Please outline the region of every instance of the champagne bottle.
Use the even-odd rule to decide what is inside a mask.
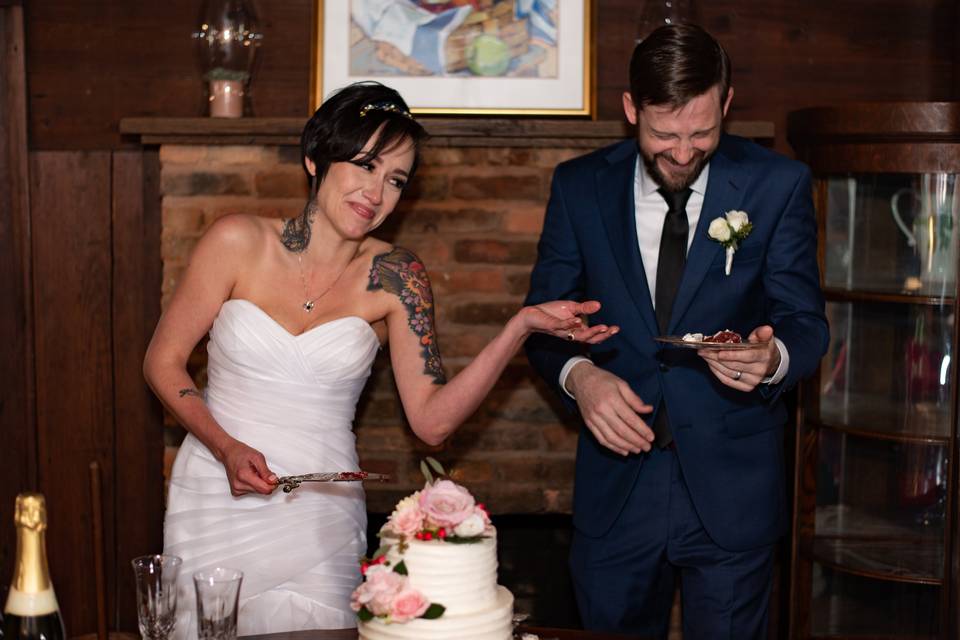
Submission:
[[[65,631],[49,573],[45,544],[45,533],[47,526],[47,518],[44,496],[37,493],[23,493],[17,496],[14,517],[17,534],[17,543],[14,573],[3,615],[3,640],[66,640]]]

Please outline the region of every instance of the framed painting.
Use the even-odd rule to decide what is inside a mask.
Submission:
[[[593,112],[593,45],[591,29],[591,0],[316,0],[313,46],[311,101],[314,110],[330,92],[357,81],[377,80],[398,90],[416,114],[540,115],[592,116]]]

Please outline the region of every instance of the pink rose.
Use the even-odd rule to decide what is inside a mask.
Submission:
[[[428,521],[440,527],[454,528],[474,512],[475,501],[473,497],[464,487],[460,486],[449,480],[440,480],[432,485],[428,485],[421,493],[419,501],[420,507]]]
[[[382,565],[376,565],[369,568],[366,575],[366,580],[358,589],[359,594],[356,595],[356,600],[361,606],[365,604],[372,614],[376,616],[381,616],[389,614],[392,608],[392,602],[397,594],[407,586],[407,579],[403,576]]]
[[[406,503],[402,501],[393,512],[390,517],[387,525],[390,530],[399,535],[411,536],[423,528],[424,518],[424,514],[417,503],[413,501]]]
[[[353,591],[351,596],[350,607],[354,612],[359,612],[363,605],[360,601],[361,594],[362,594],[364,589],[364,585],[362,584]]]
[[[393,601],[393,606],[390,613],[390,618],[392,622],[406,622],[412,619],[417,618],[424,614],[429,607],[429,603],[419,591],[408,587],[397,594]]]

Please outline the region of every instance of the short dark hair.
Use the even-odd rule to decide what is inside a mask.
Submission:
[[[378,82],[359,82],[344,87],[326,99],[305,125],[301,137],[301,149],[303,162],[309,158],[316,166],[316,178],[310,180],[311,198],[315,195],[328,170],[331,163],[349,161],[355,158],[382,125],[382,131],[375,144],[361,160],[369,160],[407,141],[411,142],[415,152],[414,161],[409,174],[409,180],[413,178],[420,160],[420,147],[427,137],[426,130],[410,115],[409,107],[397,91]]]
[[[667,105],[678,108],[715,86],[719,86],[721,101],[726,99],[730,85],[730,60],[724,49],[712,36],[699,26],[691,24],[673,24],[659,27],[642,40],[635,48],[631,58],[629,73],[631,97],[637,110],[649,105]]]

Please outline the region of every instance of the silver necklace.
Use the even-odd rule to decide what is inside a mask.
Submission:
[[[310,299],[302,264],[302,253],[297,253],[298,266],[305,300],[301,306],[306,313],[310,313],[315,307],[315,303],[328,293],[334,287],[345,272],[357,254],[359,249],[359,244],[357,249],[330,285],[317,296]]]

